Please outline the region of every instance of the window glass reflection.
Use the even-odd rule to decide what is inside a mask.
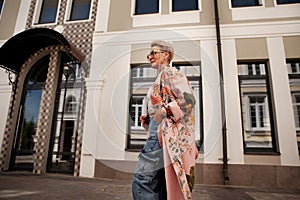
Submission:
[[[39,22],[40,24],[47,23],[54,23],[56,20],[58,5],[58,0],[44,0],[42,4],[42,6],[40,14]]]

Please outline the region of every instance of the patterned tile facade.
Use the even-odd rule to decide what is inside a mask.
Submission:
[[[84,68],[85,76],[88,76],[90,71],[90,66],[92,47],[92,41],[95,25],[96,16],[97,10],[98,0],[92,0],[93,4],[91,8],[92,10],[91,18],[89,21],[79,22],[65,23],[65,12],[67,9],[67,4],[68,0],[60,0],[60,7],[59,14],[57,24],[63,26],[64,30],[61,34],[67,39],[69,43],[73,45],[77,50],[85,56],[84,65],[82,65]],[[79,119],[78,134],[76,144],[75,160],[74,171],[74,176],[78,176],[79,174],[80,158],[82,141],[83,127],[85,108],[85,104],[86,94],[85,85],[83,85],[83,93],[80,102],[81,102]],[[33,15],[37,1],[38,0],[32,0],[28,17],[26,29],[33,28]],[[46,26],[44,27],[49,28],[55,29],[56,25]],[[40,173],[37,170],[36,173]]]
[[[11,152],[14,144],[13,144],[15,137],[15,132],[17,121],[19,114],[19,105],[22,93],[23,87],[23,82],[25,79],[27,73],[25,72],[28,65],[28,63],[29,63],[33,62],[31,58],[29,58],[22,66],[20,70],[20,72],[16,80],[15,91],[13,92],[12,93],[8,112],[9,114],[6,121],[6,125],[4,134],[0,157],[1,162],[0,169],[1,171],[8,170],[9,168],[10,160],[11,156]]]
[[[58,56],[59,50],[56,46],[56,48],[51,49],[50,59],[49,64],[46,82],[45,85],[45,89],[43,93],[40,108],[40,113],[38,121],[37,132],[37,142],[35,146],[34,165],[33,172],[38,174],[45,173],[46,169],[46,162],[48,154],[49,146],[49,140],[51,133],[51,129],[52,123],[50,123],[52,118],[51,110],[53,110],[53,104],[55,100],[55,95],[57,88],[57,84],[54,84],[56,76],[59,76],[59,72],[57,64],[58,62]]]
[[[85,63],[87,63],[85,70],[88,77],[89,74],[92,48],[92,40],[95,27],[95,23],[98,3],[98,0],[92,0],[93,4],[91,8],[92,10],[90,20],[85,20],[81,22],[80,21],[76,21],[65,23],[65,16],[67,8],[67,4],[69,0],[61,0],[59,7],[59,13],[56,25],[46,25],[43,27],[53,29],[58,25],[63,26],[63,32],[61,33],[68,41],[71,44],[81,53],[85,56]],[[35,27],[33,23],[34,22],[33,15],[35,11],[37,3],[37,0],[32,0],[31,3],[28,17],[26,25],[26,29],[34,28]]]
[[[40,114],[37,131],[38,135],[37,138],[37,142],[35,146],[34,165],[33,173],[45,173],[49,146],[50,134],[52,118],[49,111],[54,107],[53,91],[54,93],[56,89],[53,84],[59,70],[57,70],[57,64],[58,52],[64,49],[60,49],[65,47],[59,46],[57,47],[49,47],[40,51],[34,55],[24,63],[20,72],[18,80],[23,80],[28,73],[24,73],[24,69],[34,61],[34,57],[38,57],[41,52],[48,51],[52,52],[51,55],[47,77],[46,84],[46,92],[43,94],[40,107]],[[82,66],[85,73],[85,77],[89,76],[92,47],[92,39],[95,26],[95,21],[96,17],[98,0],[93,0],[91,20],[79,22],[65,23],[65,12],[67,8],[67,0],[61,0],[59,7],[59,15],[56,25],[45,25],[44,28],[54,29],[58,25],[63,26],[63,32],[61,33],[79,52],[85,56],[84,64]],[[16,125],[15,117],[8,116],[0,156],[1,161],[0,166],[0,170],[6,170],[9,168],[9,164]],[[78,176],[80,167],[80,159],[82,142],[83,128],[86,98],[86,88],[83,80],[83,89],[81,98],[79,111],[80,111],[79,117],[78,134],[76,142],[76,146],[74,170],[74,176]],[[8,113],[12,113],[13,116],[17,116],[21,95],[23,88],[18,84],[15,91],[12,95],[19,96],[19,101],[15,98],[11,97],[11,100]],[[32,0],[31,2],[26,25],[26,29],[35,28],[33,18],[37,4],[37,0]]]
[[[79,110],[78,133],[76,141],[75,160],[74,166],[74,170],[73,175],[75,176],[79,176],[80,165],[80,161],[82,145],[83,132],[84,118],[85,113],[86,95],[86,88],[85,81],[82,81],[82,93],[80,101]]]
[[[10,153],[14,134],[13,125],[13,119],[11,115],[13,115],[14,111],[14,102],[16,101],[13,101],[15,93],[12,93],[11,96],[10,104],[9,105],[9,109],[8,113],[10,113],[8,117],[6,123],[5,129],[2,146],[0,156],[1,163],[0,164],[0,170],[3,171],[8,169],[9,165]]]

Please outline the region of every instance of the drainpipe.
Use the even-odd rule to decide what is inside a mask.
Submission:
[[[227,148],[227,135],[226,130],[227,132],[226,125],[225,105],[224,90],[223,72],[222,57],[221,43],[220,30],[219,17],[218,4],[218,0],[214,0],[215,20],[216,29],[217,45],[218,61],[220,80],[220,88],[221,108],[221,118],[223,123],[222,130],[223,150],[223,169],[224,181],[224,185],[227,185],[229,180],[228,171],[228,167]]]

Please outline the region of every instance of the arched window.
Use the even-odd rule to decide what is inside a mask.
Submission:
[[[77,108],[77,104],[76,99],[75,97],[71,95],[72,96],[68,96],[66,100],[66,104],[65,109],[66,112],[76,112]]]

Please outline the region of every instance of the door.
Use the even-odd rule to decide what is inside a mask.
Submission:
[[[56,95],[55,107],[54,109],[55,111],[53,119],[52,130],[50,142],[49,152],[47,164],[47,172],[73,174],[74,168],[75,157],[77,137],[78,131],[78,124],[79,108],[81,96],[81,89],[82,89],[79,65],[77,64],[71,65],[67,67],[65,63],[61,68],[63,69],[58,89]]]
[[[12,153],[10,165],[10,170],[27,170],[32,171],[33,167],[34,157],[33,159],[34,152],[34,148],[36,140],[36,133],[38,122],[39,115],[40,111],[40,104],[45,83],[47,75],[48,64],[49,60],[49,55],[36,62],[27,75],[26,80],[24,84],[23,93],[19,110],[16,132]]]

